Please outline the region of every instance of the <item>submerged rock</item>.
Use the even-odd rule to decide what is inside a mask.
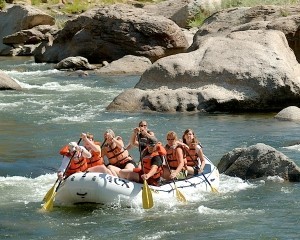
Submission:
[[[19,83],[2,71],[0,69],[0,90],[21,90],[22,88],[19,84]]]

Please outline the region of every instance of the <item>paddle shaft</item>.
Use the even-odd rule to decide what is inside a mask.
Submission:
[[[60,185],[61,184],[63,179],[64,179],[66,173],[70,165],[72,160],[74,157],[76,153],[76,151],[74,151],[73,155],[71,157],[65,170],[63,174],[63,178],[60,180],[58,185],[55,191],[56,193],[58,189],[59,189]],[[77,145],[79,145],[82,139],[83,138],[80,138],[77,143]]]
[[[171,175],[171,169],[167,159],[165,159],[166,164]],[[172,177],[172,181],[173,181],[175,188],[176,186],[175,181]]]
[[[100,148],[102,149],[104,145],[105,144],[107,139],[105,138]]]
[[[211,184],[207,178],[204,174],[203,172],[201,173],[205,180],[209,185],[211,188],[213,192],[218,192],[217,189],[214,188]],[[186,151],[187,155],[189,156],[196,165],[198,164],[191,156],[187,150]]]
[[[144,181],[142,193],[142,198],[143,208],[145,209],[149,209],[153,207],[153,199],[151,191],[149,187],[146,179],[144,179]],[[144,167],[142,159],[142,152],[141,147],[139,134],[137,134],[137,137],[139,149],[139,155],[140,159],[139,160],[141,164],[143,172],[144,174]]]

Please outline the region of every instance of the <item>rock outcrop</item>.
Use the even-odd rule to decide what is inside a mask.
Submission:
[[[231,112],[264,111],[276,111],[291,105],[296,105],[300,103],[300,66],[297,61],[294,54],[289,47],[283,32],[272,30],[249,30],[232,32],[224,36],[206,37],[196,50],[163,58],[154,63],[141,77],[133,90],[127,90],[119,96],[108,106],[108,110],[145,110],[174,112],[175,111],[226,111]],[[136,96],[124,101],[128,95],[126,91],[130,91],[130,96]]]
[[[300,169],[295,163],[282,153],[271,147],[261,143],[256,144],[247,148],[237,148],[223,156],[217,166],[220,172],[230,176],[238,177],[246,180],[250,179],[254,179],[266,177],[271,176],[278,176],[286,180],[293,182],[300,182]]]
[[[30,44],[30,36],[34,35],[34,33],[29,31],[27,33],[27,42],[20,42],[20,39],[26,35],[25,33],[21,34],[17,34],[17,32],[30,29],[36,26],[43,25],[55,25],[55,19],[51,16],[45,13],[40,10],[27,5],[13,5],[7,9],[0,12],[0,40],[0,55],[27,55],[25,54],[20,54],[20,52],[26,52],[25,48],[27,43]],[[5,37],[12,35],[9,39],[5,39]],[[36,34],[36,40],[39,36],[39,34]],[[10,45],[4,44],[2,40],[4,38],[4,42]],[[28,47],[32,50],[32,45]],[[14,40],[18,40],[15,43]]]
[[[179,26],[183,28],[188,28],[189,22],[193,20],[199,12],[199,10],[206,11],[212,11],[215,9],[220,8],[221,4],[221,0],[167,0],[165,1],[161,1],[154,4],[147,4],[142,8],[150,13],[163,16],[175,22]]]
[[[154,16],[141,9],[131,7],[127,5],[118,4],[118,5],[105,6],[92,9],[67,22],[64,28],[58,34],[55,38],[52,46],[45,44],[41,44],[37,49],[34,56],[36,62],[58,62],[67,57],[74,56],[81,56],[87,58],[90,63],[102,63],[104,60],[110,62],[121,58],[127,55],[144,56],[153,61],[166,56],[182,52],[188,47],[188,43],[181,29],[173,21],[161,16]]]

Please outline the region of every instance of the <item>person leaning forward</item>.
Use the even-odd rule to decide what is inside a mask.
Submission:
[[[155,186],[159,185],[160,177],[162,176],[163,168],[162,166],[163,162],[162,154],[163,156],[166,152],[159,142],[158,142],[156,138],[152,136],[153,137],[149,137],[146,143],[146,147],[141,155],[142,157],[139,167],[132,170],[123,169],[119,173],[120,177],[133,181],[141,183],[146,180],[149,185],[155,185]]]
[[[76,172],[83,172],[87,170],[87,158],[89,158],[92,156],[90,152],[84,147],[83,146],[79,146],[76,142],[70,142],[69,144],[60,149],[60,153],[63,157],[61,165],[58,170],[57,172],[57,176],[59,180],[61,180],[65,177],[67,177]]]

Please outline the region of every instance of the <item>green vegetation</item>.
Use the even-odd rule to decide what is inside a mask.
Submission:
[[[299,0],[223,0],[222,3],[221,9],[222,7],[222,9],[234,7],[252,7],[258,5],[283,5],[283,6],[287,5],[291,5],[296,4],[300,2]]]
[[[72,4],[66,4],[64,8],[63,7],[63,11],[67,12],[68,13],[74,14],[78,14],[83,12],[87,10],[88,8],[89,10],[89,4],[84,1],[78,0],[74,0]]]
[[[288,12],[285,8],[286,6],[291,5],[295,5],[300,3],[300,0],[222,0],[221,7],[215,7],[214,9],[208,10],[208,7],[206,10],[202,9],[199,10],[194,19],[191,20],[188,25],[190,28],[194,27],[198,27],[202,25],[205,19],[214,13],[215,12],[224,9],[236,7],[251,7],[259,5],[279,5],[284,7],[281,11],[281,15],[284,16],[288,16]]]
[[[0,10],[1,10],[5,7],[6,3],[5,0],[0,0]]]
[[[31,0],[31,4],[37,6],[42,4],[43,2],[43,0]],[[57,4],[61,1],[58,0],[48,0],[47,3],[48,4],[50,5]]]

